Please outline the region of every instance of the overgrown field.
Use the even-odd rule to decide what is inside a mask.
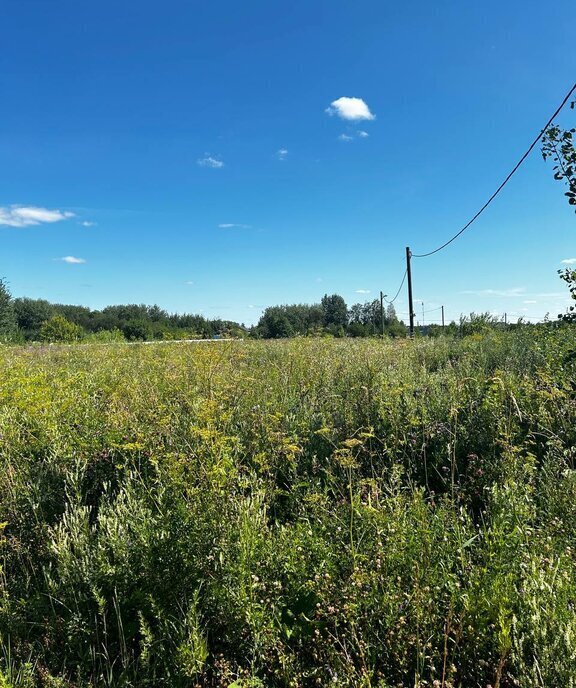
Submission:
[[[0,686],[230,686],[527,687],[576,687],[576,365],[570,354],[576,347],[573,329],[494,332],[465,338],[393,342],[346,340],[14,348],[0,349]]]

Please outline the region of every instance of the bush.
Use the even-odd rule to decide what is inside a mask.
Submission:
[[[97,332],[87,334],[84,339],[87,342],[113,343],[116,342],[124,342],[125,338],[123,332],[119,329],[115,328],[110,330],[101,330]]]
[[[147,341],[152,339],[152,327],[150,323],[144,320],[133,320],[128,322],[121,328],[126,339],[130,341]]]
[[[43,323],[40,329],[40,337],[41,341],[52,342],[72,343],[78,341],[84,337],[85,333],[81,327],[69,321],[61,315],[55,315]]]

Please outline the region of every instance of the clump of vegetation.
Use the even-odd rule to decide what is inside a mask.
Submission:
[[[84,331],[81,327],[69,321],[61,315],[56,314],[42,324],[39,331],[40,340],[48,342],[55,342],[70,343],[78,341],[84,336]]]
[[[10,292],[6,283],[3,279],[0,279],[0,342],[11,340],[16,330],[16,321],[13,302]]]
[[[185,345],[4,348],[0,350],[0,685],[14,686],[347,686],[442,688],[574,686],[576,679],[576,363],[565,356],[574,346],[574,329],[567,325],[503,331],[480,327],[471,337],[407,340],[325,339]]]
[[[222,336],[241,337],[246,334],[246,328],[236,323],[217,319],[209,320],[200,315],[182,314],[171,314],[157,306],[150,306],[133,304],[108,306],[101,310],[95,310],[82,306],[51,303],[43,299],[20,298],[10,299],[13,326],[16,330],[18,339],[29,341],[71,341],[61,338],[64,329],[71,330],[63,321],[74,326],[78,338],[88,337],[89,341],[93,340],[110,341],[110,335],[99,333],[122,332],[122,338],[134,341],[174,339],[187,339],[194,333],[196,338],[210,338],[218,335]],[[57,327],[45,327],[47,322],[51,323],[56,316]],[[2,299],[0,295],[0,337],[1,329]]]

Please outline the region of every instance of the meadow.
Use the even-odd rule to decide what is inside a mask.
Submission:
[[[576,687],[576,333],[568,327],[488,331],[459,339],[385,340],[313,339],[153,345],[123,344],[0,348],[0,686],[4,688],[116,686],[300,687],[314,686],[442,688]]]

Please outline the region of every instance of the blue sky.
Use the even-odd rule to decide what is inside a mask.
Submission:
[[[170,311],[195,312],[253,323],[266,305],[318,301],[325,292],[342,294],[349,304],[396,291],[403,275],[406,244],[416,253],[433,249],[460,228],[495,189],[576,80],[573,1],[472,2],[295,0],[286,4],[269,0],[153,1],[3,0],[0,60],[0,271],[15,294],[99,308],[112,303],[157,303]],[[435,257],[413,261],[416,313],[445,305],[447,318],[478,310],[541,317],[548,311],[554,316],[570,302],[555,271],[576,255],[576,216],[536,150],[495,202],[463,237]],[[565,109],[558,122],[575,127],[576,110]],[[400,314],[408,310],[404,292],[396,303]]]

